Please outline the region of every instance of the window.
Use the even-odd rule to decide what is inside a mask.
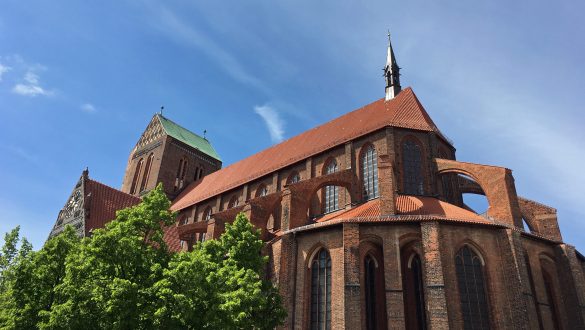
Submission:
[[[228,204],[228,209],[238,206],[239,202],[238,198],[237,196],[233,196],[230,200]]]
[[[203,215],[203,220],[206,221],[211,219],[212,211],[211,207],[207,207],[204,212]]]
[[[149,177],[153,160],[155,154],[151,153],[148,158],[146,164],[142,180],[140,188],[140,192],[144,191],[148,182]]]
[[[338,192],[339,188],[336,186],[325,186],[324,206],[325,205],[324,209],[325,213],[332,212],[339,209],[339,199]],[[331,174],[337,172],[337,162],[333,158],[328,164],[326,168],[325,174]]]
[[[377,158],[377,154],[375,149],[373,145],[368,145],[365,150],[362,154],[361,164],[363,187],[363,195],[365,200],[369,200],[375,198],[379,196],[378,189],[378,175]]]
[[[256,191],[256,197],[262,197],[267,195],[268,193],[268,189],[265,184],[260,184]]]
[[[187,159],[184,156],[180,161],[176,176],[176,178],[174,188],[175,191],[179,189],[184,188],[183,187],[185,183],[185,179],[188,163]]]
[[[287,180],[287,184],[292,184],[296,183],[300,181],[300,176],[298,172],[297,171],[293,171],[289,176]]]
[[[403,251],[402,258],[402,276],[404,292],[403,296],[406,316],[406,329],[426,329],[426,316],[424,290],[422,267],[422,263],[419,254],[415,252],[411,248]]]
[[[141,170],[142,169],[143,159],[140,159],[136,166],[132,183],[130,191],[130,194],[135,194],[136,192],[137,185]]]
[[[371,256],[367,255],[365,259],[365,263],[364,267],[365,273],[365,292],[366,314],[366,329],[377,329],[376,302],[376,278],[377,268],[375,259]]]
[[[524,251],[525,263],[527,271],[529,283],[531,291],[532,298],[532,302],[536,311],[540,329],[544,329],[542,319],[535,289],[533,276],[527,251]]]
[[[464,329],[489,329],[489,311],[485,289],[483,266],[480,257],[468,246],[466,245],[457,252],[455,259],[456,272],[460,297],[461,312],[464,324]]]
[[[547,299],[548,304],[550,309],[550,313],[552,318],[553,328],[555,329],[560,329],[559,324],[559,319],[558,308],[556,303],[554,287],[553,283],[552,278],[549,272],[542,267],[542,273]]]
[[[311,279],[310,328],[313,330],[326,330],[331,329],[331,259],[329,253],[323,248],[315,257],[311,264]]]
[[[404,142],[402,146],[403,160],[403,171],[404,193],[412,195],[422,195],[423,193],[422,159],[422,153],[421,146],[412,140],[409,139]]]

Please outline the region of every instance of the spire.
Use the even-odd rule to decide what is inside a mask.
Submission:
[[[385,100],[387,101],[394,98],[401,90],[400,79],[400,75],[399,71],[400,69],[397,64],[395,56],[393,50],[390,38],[390,33],[388,30],[388,42],[387,57],[387,61],[384,68],[384,76],[386,81],[385,94]]]

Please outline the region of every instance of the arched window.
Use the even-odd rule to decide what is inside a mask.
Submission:
[[[337,186],[327,186],[323,189],[325,189],[324,204],[324,212],[327,213],[332,212],[339,209],[339,201],[338,190],[339,190]],[[325,171],[325,174],[331,174],[337,172],[337,163],[335,159],[332,159],[328,164]]]
[[[310,308],[310,328],[313,330],[324,330],[331,329],[331,259],[329,253],[324,249],[320,250],[311,263],[311,285]]]
[[[479,256],[467,245],[464,245],[456,254],[455,259],[456,272],[460,297],[461,311],[465,329],[490,329],[489,314],[489,309],[485,289],[484,272],[482,262]]]
[[[365,291],[366,313],[366,329],[377,329],[376,300],[376,280],[377,267],[375,259],[371,256],[367,255],[365,259],[364,272],[365,270]]]
[[[412,195],[422,195],[424,191],[423,186],[422,163],[422,153],[421,146],[412,140],[409,139],[402,143],[403,163],[403,173],[404,193]]]
[[[179,166],[177,170],[176,178],[174,188],[175,191],[179,189],[184,188],[183,187],[185,183],[185,179],[188,163],[187,159],[184,157],[179,161]]]
[[[288,184],[292,184],[296,183],[300,181],[300,176],[298,172],[297,171],[293,171],[289,176],[286,183]]]
[[[237,196],[233,196],[230,200],[228,204],[228,209],[238,206],[239,202],[238,198]]]
[[[526,266],[529,284],[530,286],[532,298],[532,302],[536,311],[537,316],[540,329],[544,329],[543,324],[542,318],[537,298],[532,271],[527,251],[524,251],[525,264]]]
[[[548,305],[550,309],[550,313],[552,318],[553,327],[555,330],[560,328],[559,323],[559,319],[558,306],[556,302],[555,295],[553,280],[549,272],[548,272],[543,266],[541,270],[542,274],[547,298]]]
[[[211,207],[207,207],[203,213],[203,220],[206,221],[211,219],[212,211]]]
[[[151,153],[148,158],[146,164],[142,180],[140,187],[140,192],[144,191],[148,182],[154,155],[155,154]]]
[[[268,189],[265,184],[260,184],[256,191],[255,197],[262,197],[267,195],[268,193]]]
[[[402,276],[404,293],[403,297],[404,301],[406,320],[406,329],[426,329],[426,315],[424,291],[422,263],[419,254],[415,252],[410,248],[402,252]]]
[[[130,192],[130,194],[135,194],[136,192],[137,185],[140,174],[142,167],[143,163],[143,159],[140,159],[136,166],[134,176],[131,187]]]
[[[362,154],[361,159],[361,172],[363,184],[363,195],[365,200],[368,200],[379,197],[378,188],[378,176],[377,155],[376,151],[373,145],[368,145],[365,150]]]

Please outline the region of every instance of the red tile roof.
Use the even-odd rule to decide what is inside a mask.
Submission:
[[[174,201],[171,209],[176,211],[187,207],[256,179],[348,141],[383,128],[389,126],[436,132],[442,136],[440,132],[418,100],[411,88],[406,88],[395,98],[389,101],[381,99],[287,140],[206,176],[201,180],[192,184],[183,191]]]
[[[85,195],[89,204],[88,211],[90,215],[86,218],[85,231],[87,237],[92,229],[103,228],[105,224],[114,219],[116,211],[127,207],[133,206],[141,202],[140,198],[133,196],[101,183],[90,179],[86,179],[85,184]]]

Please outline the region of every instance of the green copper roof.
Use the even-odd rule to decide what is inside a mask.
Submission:
[[[160,114],[157,114],[158,117],[167,135],[168,135],[188,145],[197,149],[211,157],[220,161],[222,160],[217,153],[208,140],[182,127],[170,120],[166,118]]]

